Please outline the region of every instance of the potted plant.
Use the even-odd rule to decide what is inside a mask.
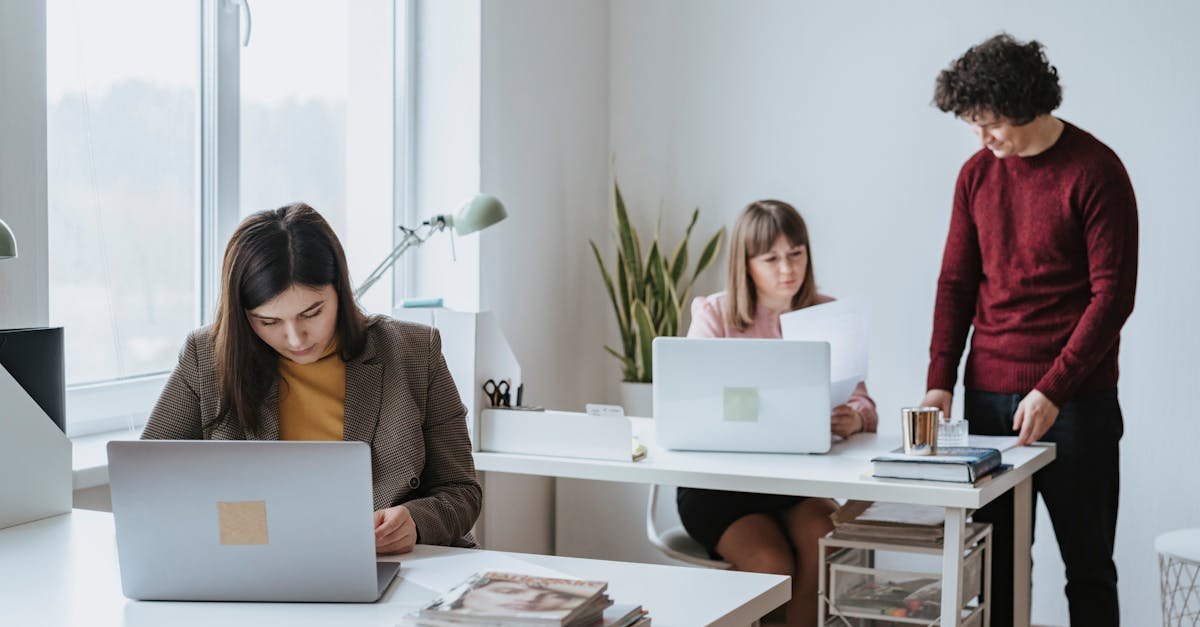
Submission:
[[[660,239],[661,215],[647,254],[643,257],[637,231],[631,224],[618,184],[614,181],[614,205],[616,221],[617,257],[614,267],[615,273],[610,273],[598,246],[589,239],[617,319],[621,338],[620,351],[605,344],[604,348],[621,362],[623,379],[622,400],[626,410],[631,415],[650,416],[652,412],[652,343],[654,336],[680,336],[682,315],[697,278],[717,257],[725,234],[724,227],[717,231],[702,248],[694,269],[689,273],[689,239],[698,218],[699,210],[694,211],[682,239],[669,255]]]

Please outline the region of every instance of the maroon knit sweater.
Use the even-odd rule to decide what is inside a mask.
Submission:
[[[983,148],[964,164],[957,181],[950,226],[938,286],[931,344],[927,388],[953,390],[959,361],[970,329],[974,326],[964,383],[968,389],[1023,394],[1037,388],[1059,407],[1076,393],[1117,386],[1119,331],[1133,309],[1136,283],[1138,231],[1136,202],[1128,175],[1115,153],[1087,132],[1068,123],[1056,143],[1037,156],[998,158]]]

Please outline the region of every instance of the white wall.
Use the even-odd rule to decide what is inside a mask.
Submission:
[[[955,175],[977,145],[966,126],[929,105],[936,73],[971,45],[1002,30],[1042,41],[1062,77],[1064,104],[1058,114],[1097,135],[1119,154],[1130,172],[1139,202],[1141,222],[1140,278],[1136,310],[1123,333],[1121,397],[1126,419],[1121,510],[1116,551],[1125,623],[1146,624],[1158,619],[1158,573],[1151,541],[1163,529],[1200,525],[1195,449],[1200,433],[1187,393],[1200,381],[1200,336],[1192,319],[1200,303],[1195,277],[1200,269],[1200,201],[1192,188],[1200,165],[1200,120],[1195,113],[1200,97],[1200,42],[1194,37],[1200,5],[1185,3],[1084,2],[980,4],[955,2],[895,3],[883,1],[831,2],[615,1],[611,7],[611,143],[625,196],[642,210],[636,222],[648,229],[660,202],[667,212],[663,230],[677,230],[692,207],[701,207],[701,232],[730,224],[742,206],[757,198],[778,197],[796,204],[810,224],[817,281],[825,293],[865,298],[871,309],[871,389],[879,404],[883,431],[898,433],[898,407],[918,402],[923,392],[935,286]],[[1060,562],[1048,519],[1041,510],[1035,543],[1034,620],[1046,624],[1067,624]]]
[[[0,0],[0,216],[13,230],[17,240],[19,258],[0,261],[0,328],[43,326],[48,323],[48,298],[46,132],[45,7],[42,0],[22,1]]]
[[[607,312],[598,272],[588,251],[587,240],[605,237],[608,212],[608,6],[601,1],[499,0],[482,2],[481,189],[504,200],[510,219],[480,234],[481,307],[495,312],[522,367],[526,403],[579,411],[587,401],[601,400],[609,383],[601,352]],[[553,553],[553,480],[489,473],[486,479],[485,524],[487,547]]]
[[[533,402],[555,408],[578,409],[601,393],[606,385],[591,358],[601,356],[602,326],[609,313],[599,274],[586,241],[606,239],[609,207],[607,6],[599,1],[507,0],[484,3],[484,54],[482,144],[482,186],[503,199],[510,211],[510,219],[481,235],[483,304],[496,311],[522,363],[523,376],[538,387],[526,390]]]

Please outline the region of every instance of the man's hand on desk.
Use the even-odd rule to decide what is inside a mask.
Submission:
[[[1014,415],[1014,431],[1020,431],[1018,445],[1024,446],[1029,445],[1039,440],[1049,430],[1056,420],[1059,413],[1059,407],[1052,402],[1039,390],[1034,389],[1022,399]]]
[[[409,552],[413,550],[417,537],[417,531],[415,523],[408,509],[403,504],[374,512],[376,551],[380,554],[396,554]]]
[[[951,391],[939,389],[932,389],[927,391],[921,405],[927,407],[937,407],[941,409],[945,420],[949,420],[951,416],[951,408],[953,395]]]
[[[831,416],[831,431],[836,435],[846,438],[865,429],[865,420],[860,412],[847,404],[843,404],[833,408]]]

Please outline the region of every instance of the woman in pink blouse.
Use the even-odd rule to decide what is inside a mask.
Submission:
[[[829,517],[839,506],[829,499],[679,488],[677,500],[680,517],[687,531],[715,556],[732,563],[737,570],[790,575],[793,579],[793,595],[787,607],[788,626],[817,624],[818,539],[833,528]],[[808,232],[802,217],[790,204],[775,200],[759,200],[744,208],[732,232],[727,291],[694,300],[688,337],[781,338],[780,314],[834,300],[817,292],[810,255]],[[877,412],[864,384],[860,382],[848,402],[831,411],[831,432],[842,437],[877,429]]]

